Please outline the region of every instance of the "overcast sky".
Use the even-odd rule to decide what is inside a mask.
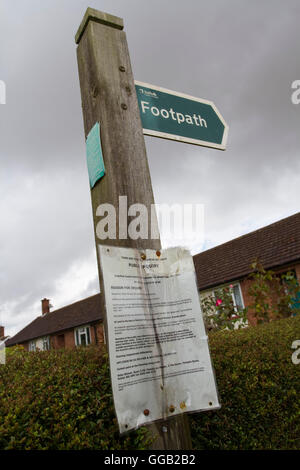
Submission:
[[[300,0],[201,0],[89,0],[0,0],[0,80],[5,81],[7,89],[6,105],[0,104],[0,211],[1,220],[0,243],[0,323],[5,324],[7,334],[13,335],[40,314],[42,297],[50,298],[55,309],[98,292],[96,254],[93,236],[92,219],[74,35],[88,6],[122,17],[124,21],[135,79],[213,101],[229,125],[228,149],[224,152],[217,150],[146,137],[147,150],[156,203],[185,203],[204,204],[205,244],[193,243],[189,246],[194,253],[211,247],[295,213],[299,211],[300,179],[300,106],[291,103],[291,83],[300,77],[299,47],[300,43]]]

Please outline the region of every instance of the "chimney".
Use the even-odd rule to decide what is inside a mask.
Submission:
[[[50,303],[49,299],[45,298],[41,300],[42,306],[42,315],[44,315],[50,312]]]
[[[0,326],[0,340],[4,338],[4,326]]]

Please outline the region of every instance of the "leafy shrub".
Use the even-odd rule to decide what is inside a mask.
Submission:
[[[240,309],[234,305],[232,293],[233,293],[233,285],[228,285],[230,286],[217,288],[212,294],[201,297],[201,304],[205,325],[208,330],[216,329],[219,330],[223,330],[243,328],[247,323],[247,309]]]
[[[300,306],[296,301],[300,296],[300,287],[296,276],[294,272],[290,271],[280,274],[276,273],[271,270],[265,270],[260,262],[256,259],[251,266],[254,271],[247,277],[253,281],[248,291],[248,295],[251,297],[252,301],[247,310],[252,312],[257,324],[271,321],[275,319],[290,317],[300,313]]]
[[[105,450],[132,449],[144,449],[149,439],[144,428],[120,438],[113,406],[107,357],[99,348],[92,346],[71,351],[65,350],[28,353],[20,348],[8,348],[7,361],[6,365],[0,367],[0,449],[76,449],[101,449]]]
[[[250,266],[251,272],[247,278],[251,283],[247,293],[248,297],[251,299],[249,305],[245,308],[238,308],[233,301],[233,285],[218,287],[212,294],[201,295],[201,303],[204,319],[207,329],[216,329],[215,330],[243,328],[247,323],[249,312],[257,324],[273,321],[275,319],[286,318],[300,314],[300,287],[296,276],[293,271],[278,274],[271,270],[265,270],[259,261],[255,260]]]
[[[89,449],[119,450],[146,449],[150,440],[146,429],[141,429],[120,438],[114,412],[107,356],[99,348],[91,346],[70,351],[66,350],[29,353],[19,348],[8,348],[7,365],[0,366],[0,449]],[[300,449],[300,365],[293,364],[291,360],[293,341],[300,339],[300,316],[279,320],[255,327],[232,331],[217,331],[210,334],[210,346],[222,406],[220,410],[191,415],[190,420],[194,449]]]
[[[293,351],[291,347],[293,341],[300,338],[300,316],[292,318],[278,320],[255,327],[233,331],[218,331],[210,334],[210,348],[216,374],[216,378],[222,407],[220,410],[192,415],[190,419],[194,447],[198,449],[250,450],[257,449],[300,449],[300,366],[292,363],[291,358]]]

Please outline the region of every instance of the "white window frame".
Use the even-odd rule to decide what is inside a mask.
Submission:
[[[35,352],[36,350],[36,340],[31,340],[29,343],[28,351],[29,350],[31,352]]]
[[[80,346],[82,345],[81,340],[81,334],[85,334],[86,336],[86,344],[84,345],[88,345],[91,344],[91,330],[90,325],[84,325],[74,329],[75,344],[76,346]]]
[[[217,300],[216,294],[215,291],[219,289],[229,288],[230,284],[231,285],[233,286],[231,294],[235,311],[239,310],[238,309],[233,289],[236,286],[238,286],[240,296],[242,304],[242,309],[244,309],[245,308],[244,303],[240,282],[234,282],[236,283],[232,283],[224,285],[219,286],[215,289],[213,291],[213,295],[216,300]],[[217,306],[216,309],[217,311]]]
[[[244,303],[241,287],[239,282],[237,283],[232,283],[233,287],[237,286],[239,290],[240,297],[242,304],[242,309],[244,309],[245,308]],[[234,292],[233,292],[232,293],[233,301],[235,309],[237,309],[236,301],[235,299]],[[233,288],[232,290],[233,291]]]
[[[43,351],[50,350],[50,336],[46,336],[42,338],[43,350]],[[45,346],[45,345],[47,345],[46,349]]]

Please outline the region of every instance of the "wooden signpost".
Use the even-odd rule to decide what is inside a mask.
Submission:
[[[147,208],[149,216],[149,235],[151,224],[151,206],[154,202],[153,194],[139,109],[125,32],[123,30],[123,19],[88,8],[76,35],[78,65],[81,93],[85,134],[86,138],[95,124],[99,121],[101,128],[101,141],[105,170],[105,177],[91,189],[91,194],[96,247],[98,243],[96,228],[99,218],[96,213],[99,205],[105,203],[111,204],[115,207],[117,215],[116,239],[101,240],[101,244],[132,248],[161,250],[160,239],[133,239],[120,237],[119,224],[119,196],[127,196],[127,204],[143,203]],[[152,449],[165,449],[170,450],[191,449],[191,438],[187,415],[181,415],[164,422],[160,422],[150,427],[157,438]],[[98,255],[97,257],[103,311],[105,311],[105,304],[102,273]]]

